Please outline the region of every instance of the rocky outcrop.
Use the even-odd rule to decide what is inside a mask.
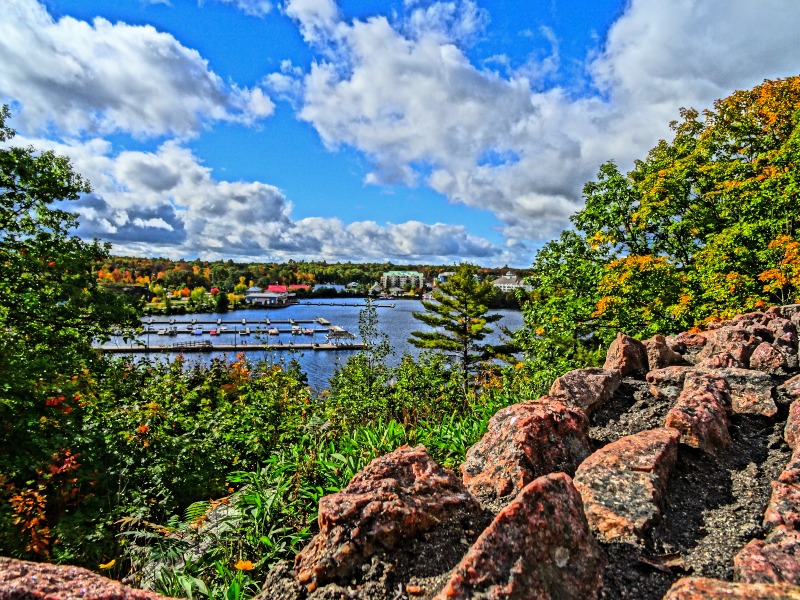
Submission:
[[[569,600],[588,600],[596,597],[602,585],[603,556],[590,531],[582,509],[581,499],[567,474],[559,473],[541,477],[527,485],[513,501],[503,509],[470,549],[454,571],[450,580],[435,600],[485,598],[529,598]]]
[[[548,395],[504,408],[490,420],[486,435],[468,451],[462,470],[464,487],[459,488],[432,465],[409,470],[439,474],[445,494],[415,476],[395,474],[394,467],[367,468],[342,492],[323,499],[320,509],[320,534],[299,554],[295,565],[277,568],[262,597],[288,597],[312,600],[335,597],[374,598],[370,577],[381,577],[385,597],[456,598],[752,598],[800,598],[798,553],[800,518],[800,376],[790,379],[796,369],[800,305],[750,313],[710,326],[708,331],[654,337],[643,343],[620,333],[610,346],[604,367],[572,370],[555,380]],[[435,539],[452,539],[445,553],[459,558],[427,576],[404,577],[389,567],[376,568],[376,556],[391,564],[393,556],[432,548]],[[467,541],[471,525],[435,534],[444,513],[456,514],[477,503],[498,514]],[[776,466],[751,462],[781,443],[782,431],[788,445],[799,452],[789,460],[788,450],[779,451],[783,461]],[[743,541],[730,549],[719,541],[729,527]],[[740,528],[733,519],[745,509],[752,518],[750,528]],[[773,431],[770,443],[749,451],[762,431]],[[705,527],[715,528],[713,550],[705,549]],[[677,579],[682,571],[721,576]],[[692,568],[686,566],[686,547],[697,553]],[[627,418],[626,411],[638,411],[639,421]],[[728,459],[730,454],[749,457],[742,462]],[[673,497],[672,485],[683,486],[679,496]],[[281,576],[292,581],[270,588]],[[727,508],[724,504],[731,493],[738,498]],[[696,501],[711,493],[711,505]],[[728,566],[717,564],[722,549]],[[431,556],[431,563],[439,566],[442,556]]]
[[[537,401],[520,403],[501,410],[489,421],[488,430],[484,437],[468,451],[465,461],[461,468],[465,485],[472,493],[489,497],[505,497],[518,494],[527,484],[539,476],[558,471],[573,473],[578,464],[591,453],[587,435],[588,419],[584,413],[568,406],[552,398],[544,397]]]
[[[111,580],[83,568],[30,562],[0,557],[0,600],[165,600],[164,596],[126,586],[117,581]]]
[[[661,511],[660,506],[672,468],[677,457],[677,446],[681,433],[673,428],[660,428],[625,437],[604,447],[593,454],[580,465],[576,473],[574,483],[582,497],[587,518],[591,526],[602,539],[607,540],[636,538],[641,535],[660,518]]]
[[[380,549],[389,549],[433,527],[455,509],[468,509],[475,506],[475,501],[455,475],[439,466],[431,459],[423,445],[413,448],[403,446],[395,451],[374,460],[354,477],[346,488],[340,492],[321,498],[319,509],[319,532],[297,556],[295,563],[296,579],[311,591],[322,584],[346,577],[367,558]]]

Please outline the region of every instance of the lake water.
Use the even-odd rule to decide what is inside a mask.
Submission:
[[[329,380],[337,367],[343,364],[354,351],[270,351],[251,349],[240,342],[258,343],[259,339],[253,336],[246,338],[232,334],[212,338],[207,333],[202,336],[194,336],[184,327],[194,319],[207,321],[219,319],[240,323],[245,318],[252,325],[255,321],[270,319],[274,321],[311,320],[320,317],[358,336],[358,318],[362,306],[336,306],[344,302],[350,304],[363,303],[360,299],[334,299],[318,301],[323,305],[310,305],[302,302],[278,309],[250,309],[218,313],[154,317],[159,321],[174,319],[180,333],[175,336],[142,335],[140,339],[152,345],[165,345],[186,341],[211,340],[221,344],[233,344],[237,338],[238,351],[246,352],[247,357],[253,360],[263,359],[274,362],[293,357],[299,361],[308,378],[309,384],[316,390],[327,388]],[[393,352],[387,361],[392,366],[397,365],[405,352],[417,356],[420,351],[408,342],[411,332],[430,330],[425,324],[413,318],[412,313],[425,311],[422,303],[416,300],[394,300],[395,308],[381,307],[377,309],[379,331],[387,335]],[[500,342],[499,327],[504,326],[512,331],[521,328],[523,321],[520,311],[497,310],[491,312],[503,315],[503,319],[491,325],[495,332],[486,338],[488,343]],[[269,336],[269,343],[283,342],[287,346],[291,340],[302,343],[327,341],[322,333],[311,336],[293,336],[289,333],[282,333],[278,336]],[[187,360],[207,361],[223,353],[210,352],[199,354],[186,354]],[[127,345],[130,343],[114,337],[109,344]],[[243,329],[242,325],[227,324],[229,331]],[[391,301],[378,301],[378,305],[387,304]],[[174,352],[162,356],[175,357]],[[289,325],[278,325],[282,330]],[[205,324],[204,329],[208,330],[210,326]]]

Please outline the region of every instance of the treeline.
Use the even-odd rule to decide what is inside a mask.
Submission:
[[[208,290],[214,287],[226,292],[233,292],[236,285],[254,285],[263,289],[272,284],[287,285],[357,284],[365,288],[379,282],[383,273],[392,270],[420,271],[429,282],[441,273],[455,270],[453,265],[396,265],[390,262],[382,263],[329,263],[325,261],[298,261],[290,260],[284,263],[239,263],[232,261],[171,260],[162,258],[145,258],[110,256],[97,261],[94,266],[98,280],[105,284],[134,285],[150,286],[158,283],[168,289],[195,288],[202,287]],[[509,271],[508,267],[498,268],[479,268],[479,277],[483,279],[499,277]]]

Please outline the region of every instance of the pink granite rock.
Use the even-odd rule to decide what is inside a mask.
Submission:
[[[449,582],[437,596],[435,600],[485,598],[499,599],[526,598],[537,599],[580,600],[596,598],[601,587],[604,558],[589,528],[582,509],[581,499],[567,474],[557,473],[541,477],[527,485],[513,501],[501,511],[456,567]]]
[[[577,468],[574,483],[584,501],[584,509],[591,527],[604,540],[630,539],[640,536],[651,526],[659,520],[661,515],[660,502],[666,490],[667,482],[677,457],[677,447],[681,432],[671,428],[659,428],[624,437],[605,446],[591,455]]]
[[[772,374],[785,374],[787,370],[788,366],[785,355],[769,343],[764,342],[757,346],[750,358],[750,368]]]
[[[784,430],[784,439],[793,451],[797,451],[800,446],[800,400],[795,400],[790,406],[789,412]]]
[[[30,562],[0,557],[0,600],[164,600],[165,597],[155,593],[129,587],[80,567]]]
[[[609,371],[618,371],[622,377],[643,377],[650,370],[648,364],[647,351],[643,343],[636,339],[619,332],[614,340],[609,347],[603,369]]]
[[[731,405],[734,414],[751,414],[772,417],[777,413],[777,407],[772,396],[774,385],[770,375],[763,372],[737,368],[729,368],[714,372],[726,380],[730,389]]]
[[[737,580],[746,583],[786,583],[794,585],[800,585],[800,532],[781,526],[770,533],[765,540],[752,540],[735,556],[734,561],[735,576]]]
[[[781,403],[791,404],[800,398],[800,374],[787,380],[776,388],[776,394]]]
[[[675,365],[679,365],[683,363],[683,359],[682,355],[675,351],[669,346],[665,337],[661,335],[656,335],[643,342],[647,353],[649,369],[651,370],[660,369]]]
[[[682,332],[675,336],[667,338],[667,342],[673,350],[680,353],[685,359],[689,359],[689,362],[694,363],[694,358],[702,349],[706,344],[709,332],[692,333],[686,332]]]
[[[570,371],[555,380],[551,387],[549,395],[560,400],[569,406],[580,409],[588,415],[607,402],[618,388],[621,382],[621,377],[618,371],[609,371],[597,368],[586,368]]]
[[[702,449],[706,453],[715,454],[724,449],[730,448],[732,443],[728,428],[728,420],[727,416],[729,401],[727,386],[724,380],[707,374],[691,374],[686,380],[684,388],[679,397],[677,402],[667,415],[665,422],[666,427],[673,427],[681,432],[680,442],[693,447]]]
[[[696,367],[706,369],[722,369],[732,367],[740,367],[741,363],[728,351],[720,351],[720,352],[709,357],[696,361]]]
[[[650,371],[646,376],[646,380],[650,385],[650,391],[653,396],[664,401],[675,402],[683,389],[685,379],[687,374],[694,371],[694,366],[672,366],[664,368]]]
[[[796,480],[797,472],[795,468],[793,473],[784,471],[778,481],[771,481],[772,493],[764,515],[764,525],[769,528],[775,528],[783,526],[793,529],[800,529],[800,485]],[[796,481],[788,481],[790,478]]]
[[[572,472],[590,454],[590,445],[587,435],[589,423],[587,416],[581,411],[570,407],[557,400],[545,396],[538,400],[513,405],[501,410],[490,419],[487,432],[480,441],[471,447],[461,468],[464,483],[472,493],[493,497],[503,497],[517,493],[531,481],[542,475],[558,471]]]
[[[752,600],[756,599],[765,600],[800,600],[800,587],[787,584],[760,584],[734,583],[706,578],[689,577],[680,579],[674,583],[661,600]]]
[[[472,509],[478,505],[456,476],[433,461],[423,446],[412,448],[404,445],[395,451],[376,459],[355,475],[347,487],[339,492],[320,499],[318,523],[320,531],[295,558],[296,579],[311,591],[319,585],[346,577],[367,558],[380,549],[391,549],[399,543],[431,528],[457,509]]]
[[[718,354],[727,353],[731,355],[736,362],[736,366],[742,368],[748,368],[750,357],[755,349],[763,340],[744,329],[734,326],[727,326],[708,332],[706,343],[697,355],[696,362],[701,362]]]

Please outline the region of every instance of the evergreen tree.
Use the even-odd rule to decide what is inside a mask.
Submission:
[[[469,376],[490,351],[489,345],[480,343],[494,330],[487,326],[503,317],[498,314],[488,314],[488,305],[494,293],[493,286],[488,282],[479,282],[476,276],[478,267],[467,263],[462,263],[448,280],[437,287],[433,292],[433,301],[421,301],[427,312],[412,313],[414,317],[431,327],[433,331],[414,331],[408,341],[416,347],[441,351],[456,358],[462,370],[464,390]]]

